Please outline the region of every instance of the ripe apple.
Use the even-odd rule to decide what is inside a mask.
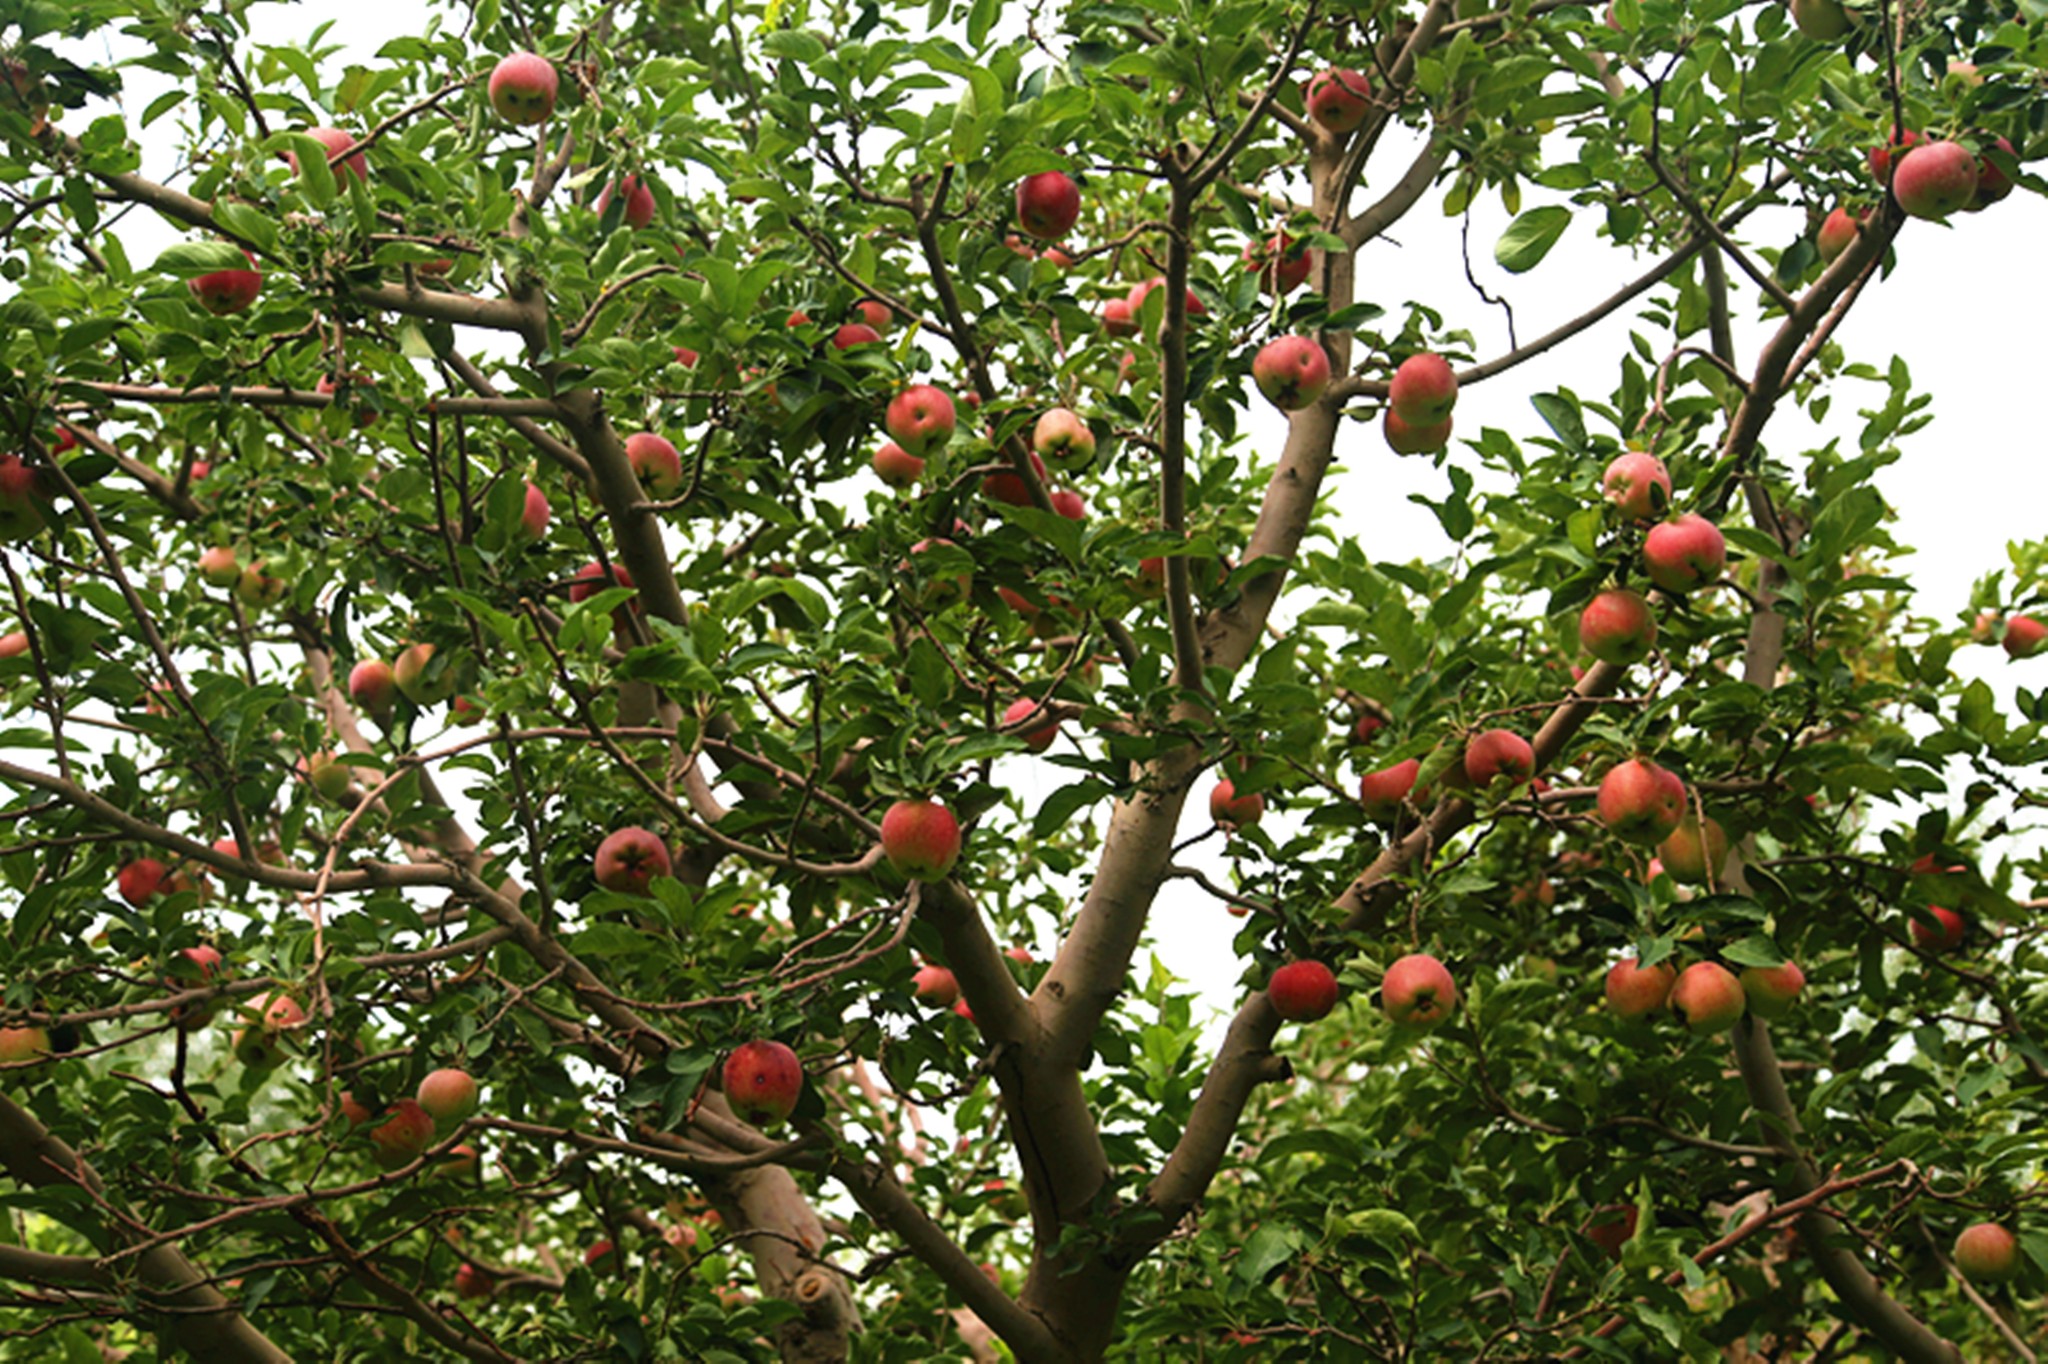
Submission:
[[[1034,452],[1055,466],[1069,468],[1084,465],[1094,458],[1097,447],[1096,437],[1085,421],[1070,409],[1062,407],[1049,410],[1040,416],[1033,428],[1032,445]]]
[[[1075,521],[1084,521],[1087,516],[1087,509],[1085,500],[1080,493],[1069,489],[1053,491],[1048,495],[1053,511],[1067,519]]]
[[[1477,735],[1467,744],[1463,759],[1464,772],[1472,785],[1485,789],[1499,782],[1515,786],[1527,781],[1534,774],[1535,760],[1532,746],[1526,739],[1510,730],[1495,728]]]
[[[1047,750],[1060,734],[1059,720],[1046,716],[1036,701],[1026,697],[1012,702],[1003,713],[1001,727],[1023,742],[1031,752],[1041,753]],[[1040,714],[1042,722],[1020,730],[1013,730],[1035,714]]]
[[[1028,176],[1019,182],[1015,191],[1016,216],[1020,227],[1029,235],[1043,241],[1057,240],[1072,229],[1078,218],[1081,206],[1080,190],[1075,181],[1063,172],[1047,171]]]
[[[1434,453],[1446,447],[1452,434],[1453,420],[1448,416],[1438,423],[1427,425],[1413,425],[1401,418],[1389,405],[1383,411],[1383,435],[1390,449],[1400,455]]]
[[[982,496],[1013,506],[1031,506],[1031,501],[1028,488],[1022,476],[1012,471],[1002,471],[984,476],[981,486]],[[1034,450],[1028,453],[1028,460],[1034,474],[1042,484],[1047,478],[1047,465]]]
[[[699,352],[685,346],[673,346],[673,352],[676,363],[686,369],[694,369],[700,358]]]
[[[1823,263],[1832,264],[1856,239],[1869,213],[1853,214],[1843,207],[1837,207],[1828,214],[1816,236],[1816,247]]]
[[[1321,71],[1309,81],[1305,95],[1305,110],[1314,122],[1333,133],[1348,134],[1362,125],[1371,109],[1372,88],[1366,76],[1357,70],[1329,68]]]
[[[1314,403],[1327,388],[1332,375],[1328,355],[1322,346],[1308,336],[1290,335],[1270,341],[1260,349],[1253,361],[1252,374],[1261,392],[1282,411],[1297,411]]]
[[[1764,968],[1750,967],[1741,972],[1740,981],[1751,1013],[1764,1019],[1776,1019],[1788,1014],[1805,986],[1804,971],[1794,963],[1787,962],[1775,967]]]
[[[13,631],[0,636],[0,661],[28,655],[30,647],[30,641],[26,631]]]
[[[949,1009],[960,997],[957,979],[951,969],[935,964],[925,964],[913,976],[914,995],[920,1000]]]
[[[2028,658],[2041,651],[2044,643],[2048,643],[2048,626],[2035,618],[2024,614],[2016,614],[2007,618],[2002,641],[2005,652],[2013,659]]]
[[[36,471],[14,453],[0,453],[0,541],[16,541],[28,539],[41,531],[45,525]]]
[[[1597,799],[1598,814],[1611,833],[1622,840],[1644,846],[1655,846],[1676,831],[1686,811],[1686,792],[1683,782],[1673,773],[1640,756],[1616,764],[1602,779]]]
[[[591,562],[580,569],[570,581],[568,591],[569,600],[573,603],[584,602],[609,586],[634,587],[633,579],[622,564],[613,562],[608,581],[603,563]],[[641,609],[637,597],[630,603],[635,610]]]
[[[495,66],[488,82],[488,95],[491,106],[504,120],[515,125],[530,126],[544,122],[553,112],[558,95],[559,83],[555,68],[546,58],[529,51],[520,51],[502,58]]]
[[[1165,285],[1165,276],[1154,276],[1132,287],[1127,296],[1131,312],[1135,317],[1151,294]],[[1191,287],[1185,292],[1185,309],[1188,317],[1206,316],[1206,306]]]
[[[1615,458],[1604,472],[1602,482],[1603,495],[1613,504],[1625,519],[1638,521],[1662,517],[1669,508],[1672,488],[1668,472],[1662,460],[1652,454],[1641,451],[1628,451]]]
[[[872,468],[881,481],[892,488],[903,490],[914,487],[922,477],[926,461],[909,453],[893,442],[885,442],[872,457]]]
[[[234,549],[222,546],[214,546],[203,550],[198,560],[198,572],[201,579],[211,586],[219,588],[232,588],[238,583],[242,571]]]
[[[524,485],[524,497],[521,516],[517,533],[527,540],[538,540],[544,537],[551,519],[551,506],[543,490],[529,482]]]
[[[384,1171],[395,1171],[419,1159],[433,1142],[435,1135],[435,1120],[413,1099],[400,1099],[389,1106],[387,1118],[368,1132],[375,1162]]]
[[[400,653],[393,667],[393,680],[399,692],[419,706],[430,706],[444,702],[455,694],[458,683],[456,660],[448,660],[437,676],[429,670],[436,653],[436,645],[429,643],[417,643],[409,646]]]
[[[1457,381],[1450,364],[1439,355],[1429,352],[1421,352],[1406,358],[1397,369],[1390,384],[1389,399],[1392,410],[1411,427],[1436,426],[1450,417],[1457,398]]]
[[[2010,1230],[1994,1223],[1980,1222],[1966,1228],[1957,1236],[1952,1256],[1955,1266],[1974,1283],[2001,1283],[2015,1276],[2020,1267],[2016,1237]]]
[[[953,401],[947,393],[934,385],[912,385],[895,396],[886,409],[884,424],[888,434],[905,451],[921,458],[944,448],[953,437],[956,425],[956,415]]]
[[[903,799],[896,802],[886,811],[879,830],[885,857],[900,874],[920,881],[935,882],[946,879],[962,851],[962,832],[954,815],[943,803],[928,799]]]
[[[419,1107],[431,1117],[439,1130],[451,1130],[478,1110],[479,1088],[475,1079],[460,1068],[439,1068],[425,1076],[418,1087],[416,1100]]]
[[[1657,846],[1657,854],[1666,872],[1679,882],[1692,885],[1719,884],[1725,879],[1723,869],[1729,853],[1729,841],[1723,827],[1711,817],[1700,819],[1688,811],[1677,828]]]
[[[1693,964],[1680,973],[1671,991],[1669,1003],[1695,1034],[1722,1033],[1732,1028],[1744,1011],[1745,1001],[1743,986],[1736,976],[1717,963],[1702,961]]]
[[[255,257],[244,247],[243,254],[250,261],[251,269],[225,269],[193,277],[187,281],[189,290],[203,309],[216,317],[241,313],[252,305],[261,292],[263,275],[255,267]]]
[[[1923,913],[1915,913],[1911,920],[1911,931],[1915,944],[1922,950],[1930,953],[1945,954],[1961,947],[1967,933],[1967,921],[1956,911],[1930,905]]]
[[[653,878],[670,875],[671,863],[668,851],[660,838],[649,830],[635,825],[613,831],[600,844],[595,855],[595,880],[604,889],[631,894],[646,894]]]
[[[165,863],[153,857],[140,857],[124,865],[117,874],[117,890],[131,906],[141,908],[160,894],[170,895],[192,887],[189,878],[174,875]]]
[[[260,560],[245,568],[239,575],[233,590],[236,598],[246,606],[255,609],[264,609],[279,603],[289,592],[289,584],[283,579],[264,572],[264,564]]]
[[[652,497],[665,498],[673,496],[682,486],[681,461],[674,445],[661,436],[650,432],[640,432],[626,438],[624,447],[628,462],[644,490]]]
[[[2014,187],[2011,178],[1994,163],[1987,154],[1978,158],[1978,183],[1972,202],[1965,211],[1976,212],[2007,197]],[[2016,152],[2007,138],[1999,137],[1993,143],[1994,147],[2008,157],[2016,158]]]
[[[1952,141],[1934,141],[1909,149],[1899,160],[1891,175],[1891,187],[1901,209],[1911,217],[1939,221],[1973,203],[1978,187],[1978,159],[1962,144]]]
[[[601,219],[605,215],[616,189],[623,199],[622,221],[632,230],[643,230],[651,225],[656,213],[656,200],[651,190],[638,175],[627,175],[621,180],[607,186],[600,196],[595,209]]]
[[[1420,759],[1409,758],[1384,769],[1363,775],[1360,781],[1360,798],[1367,817],[1379,822],[1389,822],[1396,818],[1403,803],[1413,789],[1420,769]]]
[[[1607,973],[1604,983],[1604,995],[1609,1008],[1618,1016],[1626,1020],[1639,1020],[1665,1007],[1677,976],[1675,969],[1666,961],[1650,967],[1642,967],[1638,958],[1631,958],[1616,963]]]
[[[1261,288],[1268,293],[1286,294],[1305,282],[1312,269],[1310,254],[1306,248],[1298,248],[1288,233],[1281,231],[1262,244],[1248,242],[1243,249],[1243,258],[1259,280]]]
[[[453,1287],[458,1296],[468,1299],[487,1299],[494,1294],[495,1284],[491,1277],[469,1262],[462,1262],[453,1275]]]
[[[395,674],[391,665],[377,659],[366,659],[357,663],[350,672],[347,687],[352,701],[362,710],[374,716],[385,716],[390,713],[397,690]]]
[[[232,1051],[238,1061],[250,1070],[270,1070],[281,1064],[287,1056],[287,1035],[307,1023],[307,1016],[297,1001],[287,995],[277,994],[256,997],[246,1007],[246,1012],[254,1015],[257,1021],[238,1030],[232,1038]]]
[[[1848,33],[1852,25],[1851,16],[1837,0],[1789,0],[1790,13],[1795,26],[1807,39],[1818,42],[1833,42]]]
[[[912,575],[916,581],[915,602],[920,609],[929,613],[942,611],[967,599],[972,589],[972,572],[967,570],[950,572],[920,561],[922,556],[945,547],[954,547],[954,542],[942,537],[932,537],[918,542],[911,547],[910,558],[898,565],[903,571]]]
[[[1127,296],[1106,301],[1101,312],[1101,323],[1106,334],[1113,337],[1128,337],[1136,334],[1137,328],[1135,312]]]
[[[346,131],[331,127],[316,127],[306,130],[306,135],[317,141],[325,148],[327,157],[331,162],[334,156],[354,145],[358,139]],[[365,153],[358,151],[344,159],[333,168],[337,184],[344,185],[350,176],[367,182],[367,163]],[[287,151],[285,157],[295,174],[299,173],[300,167],[296,153]]]
[[[721,1077],[726,1098],[738,1116],[756,1126],[769,1127],[784,1121],[796,1107],[804,1082],[803,1068],[795,1052],[782,1042],[757,1040],[742,1044],[728,1056]]]
[[[864,323],[851,322],[840,325],[833,333],[830,343],[835,349],[843,351],[862,345],[878,343],[883,339],[878,331]]]
[[[1659,523],[1650,530],[1642,546],[1646,574],[1659,588],[1672,593],[1684,593],[1719,579],[1726,565],[1726,542],[1718,527],[1698,514],[1688,513],[1675,521]]]
[[[38,1027],[0,1027],[0,1064],[24,1062],[51,1054],[51,1046],[47,1031]],[[5,1076],[0,1074],[0,1082],[4,1082]]]
[[[1915,131],[1905,128],[1888,139],[1888,145],[1871,149],[1867,153],[1867,162],[1874,177],[1880,185],[1887,185],[1891,177],[1895,155],[1915,146],[1921,141],[1921,135]]]
[[[1456,1007],[1458,994],[1453,978],[1441,962],[1431,955],[1418,953],[1402,957],[1388,967],[1381,988],[1382,1005],[1387,1017],[1398,1025],[1431,1030],[1445,1020]]]
[[[1265,807],[1264,794],[1254,792],[1241,796],[1237,795],[1233,782],[1228,778],[1220,778],[1210,793],[1209,810],[1213,822],[1229,831],[1255,825],[1261,821]]]
[[[1338,981],[1328,966],[1317,960],[1300,960],[1283,965],[1273,973],[1266,990],[1268,1001],[1283,1020],[1298,1022],[1312,1022],[1327,1016],[1334,1007],[1339,995]]]
[[[1636,592],[1625,589],[1609,589],[1596,595],[1582,611],[1578,626],[1581,646],[1596,659],[1615,665],[1631,665],[1648,656],[1654,646],[1657,634],[1656,620],[1647,601]]]
[[[860,320],[879,334],[885,333],[892,327],[894,315],[888,305],[876,299],[861,299],[854,306]]]
[[[1386,728],[1387,721],[1379,715],[1369,711],[1360,715],[1352,729],[1350,741],[1353,745],[1362,746],[1372,743],[1380,731]]]

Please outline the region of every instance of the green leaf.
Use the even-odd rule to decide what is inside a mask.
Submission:
[[[1555,245],[1569,225],[1572,215],[1570,209],[1557,205],[1544,205],[1525,211],[1512,222],[1496,244],[1495,257],[1498,264],[1512,273],[1523,273],[1537,265]]]

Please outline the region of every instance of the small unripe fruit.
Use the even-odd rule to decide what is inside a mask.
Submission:
[[[1991,1284],[2003,1282],[2015,1276],[2020,1268],[2017,1240],[2011,1231],[1994,1223],[1976,1223],[1958,1235],[1953,1252],[1954,1265],[1972,1282]]]

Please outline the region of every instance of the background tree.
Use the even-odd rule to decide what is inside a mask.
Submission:
[[[2041,21],[1979,5],[1362,6],[513,9],[433,15],[365,63],[249,39],[250,13],[99,3],[7,13],[0,516],[8,591],[0,1023],[0,1350],[6,1357],[836,1359],[2035,1358],[2048,1240],[2037,1227],[2047,1004],[2024,840],[2042,701],[2022,690],[2013,715],[1952,665],[1966,641],[2038,649],[2039,546],[2019,547],[1949,625],[1915,615],[1875,479],[1928,416],[1904,366],[1851,363],[1837,334],[1884,269],[2022,184],[2047,111]],[[1515,215],[1495,259],[1528,272],[1571,230],[1625,248],[1570,322],[1482,355],[1462,295],[1420,305],[1377,248],[1497,193]],[[1435,456],[1442,554],[1393,563],[1331,496],[1407,452]],[[1456,427],[1455,399],[1619,315],[1635,318],[1624,353],[1580,357],[1581,388],[1528,392],[1541,428]],[[1235,997],[1202,997],[1140,957],[1150,934],[1210,932],[1239,913]],[[1797,437],[1851,381],[1883,393],[1851,442]],[[111,28],[139,46],[131,66],[93,65],[77,38]],[[171,84],[139,112],[106,101],[145,69]]]

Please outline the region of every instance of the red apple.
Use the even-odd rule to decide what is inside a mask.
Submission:
[[[506,122],[521,126],[532,126],[543,122],[553,113],[559,90],[558,74],[550,61],[530,51],[520,51],[502,58],[495,66],[488,82],[488,95],[491,106]]]
[[[1056,739],[1060,731],[1059,721],[1046,715],[1035,701],[1027,697],[1012,702],[1003,713],[1001,727],[1023,742],[1031,752],[1040,753],[1046,751]],[[1019,730],[1013,728],[1030,719],[1035,714],[1039,715],[1041,722]]]
[[[954,403],[946,392],[932,385],[914,385],[897,394],[887,407],[884,424],[890,438],[911,455],[923,457],[944,448],[952,438],[957,423]]]
[[[485,1299],[493,1296],[495,1285],[491,1277],[469,1262],[463,1262],[458,1266],[453,1279],[453,1287],[458,1296],[469,1299]]]
[[[2039,652],[2048,641],[2048,626],[2033,617],[2021,613],[2007,617],[2002,642],[2005,652],[2013,659],[2028,658]]]
[[[922,477],[927,462],[911,454],[893,442],[886,442],[876,451],[871,462],[874,472],[887,485],[895,489],[904,490],[914,487]]]
[[[1067,519],[1075,521],[1084,521],[1087,516],[1087,509],[1085,500],[1080,493],[1069,489],[1052,491],[1048,497],[1054,512]]]
[[[45,524],[37,472],[14,453],[0,453],[0,541],[18,541],[30,538],[41,531]]]
[[[401,1099],[389,1106],[387,1118],[368,1132],[376,1165],[387,1171],[395,1171],[419,1159],[433,1142],[435,1134],[434,1119],[413,1099]]]
[[[1132,315],[1136,316],[1149,296],[1156,290],[1164,287],[1166,281],[1164,276],[1154,276],[1132,287],[1127,296]],[[1185,292],[1185,309],[1188,317],[1206,316],[1206,306],[1190,286]]]
[[[632,230],[643,230],[651,225],[656,213],[656,200],[650,188],[636,175],[627,175],[622,180],[609,185],[601,194],[595,210],[602,219],[612,201],[615,189],[623,199],[622,221]]]
[[[1452,434],[1453,420],[1448,416],[1438,423],[1418,426],[1403,420],[1390,405],[1383,410],[1383,435],[1390,449],[1400,455],[1434,453],[1446,447]]]
[[[1921,134],[1907,128],[1898,132],[1890,138],[1887,146],[1870,149],[1867,154],[1867,162],[1874,177],[1880,185],[1888,185],[1891,177],[1895,153],[1915,146],[1921,141]]]
[[[1681,972],[1672,988],[1669,1003],[1694,1033],[1704,1034],[1724,1032],[1732,1028],[1744,1011],[1745,997],[1742,985],[1735,975],[1717,963],[1702,961],[1691,965]]]
[[[913,983],[915,998],[945,1008],[950,1008],[958,1001],[960,993],[956,977],[950,969],[936,964],[926,964],[914,974]]]
[[[188,279],[188,289],[204,310],[216,316],[226,316],[241,313],[251,306],[260,294],[263,276],[255,267],[255,257],[244,247],[243,254],[250,261],[251,269],[223,269]]]
[[[1031,501],[1028,488],[1022,476],[1013,471],[1002,471],[985,476],[981,485],[982,496],[1013,506],[1031,506]],[[1035,475],[1042,484],[1048,475],[1045,462],[1033,451],[1028,454],[1029,463]]]
[[[1113,337],[1128,337],[1136,334],[1137,328],[1135,310],[1127,296],[1106,301],[1101,312],[1101,323],[1106,334]]]
[[[1032,444],[1034,452],[1052,464],[1064,468],[1071,468],[1085,464],[1094,458],[1097,447],[1095,435],[1085,421],[1071,410],[1062,407],[1051,409],[1040,416],[1033,427]]]
[[[773,1126],[785,1120],[796,1107],[805,1079],[801,1064],[793,1050],[781,1042],[754,1040],[741,1045],[728,1056],[721,1075],[726,1098],[738,1116],[759,1127]]]
[[[551,519],[551,505],[541,489],[529,482],[524,485],[524,496],[518,533],[528,540],[538,540],[544,537]]]
[[[0,1066],[20,1061],[33,1061],[39,1056],[48,1056],[50,1052],[50,1035],[39,1028],[0,1028]],[[0,1074],[0,1084],[5,1084],[7,1077]]]
[[[1261,392],[1282,411],[1297,411],[1314,403],[1327,388],[1331,377],[1329,358],[1323,347],[1308,336],[1291,335],[1274,339],[1261,348],[1253,361],[1252,374]]]
[[[1071,177],[1059,171],[1045,171],[1027,177],[1018,183],[1015,193],[1017,221],[1028,235],[1043,241],[1057,240],[1072,229],[1079,216],[1081,204],[1079,187]]]
[[[1229,831],[1252,826],[1260,822],[1265,808],[1264,794],[1254,792],[1239,796],[1230,778],[1220,778],[1210,793],[1209,810],[1213,822]]]
[[[1604,993],[1609,1009],[1625,1020],[1637,1020],[1664,1008],[1677,977],[1675,969],[1666,961],[1646,968],[1635,957],[1614,964],[1605,977]]]
[[[1457,380],[1449,363],[1442,356],[1429,352],[1421,352],[1409,357],[1397,368],[1389,387],[1389,402],[1393,411],[1411,427],[1427,427],[1440,424],[1450,417],[1457,398]]]
[[[1348,134],[1362,125],[1371,109],[1372,89],[1367,76],[1355,70],[1330,68],[1321,71],[1308,82],[1305,95],[1305,109],[1313,121],[1333,133]]]
[[[1290,236],[1283,230],[1262,244],[1248,242],[1242,251],[1243,258],[1258,278],[1262,289],[1269,293],[1286,294],[1305,282],[1312,268],[1309,250],[1298,248]]]
[[[1410,954],[1397,960],[1387,969],[1381,988],[1383,1011],[1395,1024],[1420,1029],[1432,1029],[1445,1020],[1456,1007],[1458,995],[1452,976],[1439,960],[1429,954]]]
[[[1615,765],[1602,779],[1597,800],[1598,814],[1611,833],[1627,842],[1649,847],[1661,842],[1677,829],[1686,811],[1686,791],[1681,778],[1645,758],[1633,758]]]
[[[458,683],[458,669],[451,660],[436,674],[431,673],[430,666],[436,654],[436,645],[429,643],[420,643],[409,646],[400,653],[393,666],[393,680],[399,692],[419,706],[429,706],[445,702],[454,694]]]
[[[1526,739],[1510,730],[1495,728],[1477,735],[1467,744],[1462,763],[1467,779],[1480,788],[1490,788],[1497,782],[1512,786],[1526,782],[1534,774],[1535,760],[1532,746]]]
[[[863,323],[845,323],[836,329],[831,338],[831,344],[835,349],[843,351],[865,344],[879,343],[882,339],[879,332]]]
[[[1372,743],[1376,738],[1378,733],[1386,727],[1387,723],[1385,719],[1375,713],[1367,712],[1359,716],[1351,732],[1351,744],[1361,746]]]
[[[2017,1242],[2013,1232],[1995,1223],[1981,1222],[1965,1228],[1956,1239],[1952,1258],[1957,1268],[1973,1283],[1993,1284],[2003,1282],[2015,1276],[2020,1268]]]
[[[1710,817],[1702,820],[1688,812],[1674,831],[1658,845],[1658,856],[1665,870],[1678,882],[1695,885],[1718,884],[1724,879],[1723,868],[1729,854],[1729,840],[1721,825]]]
[[[208,944],[201,944],[175,953],[170,960],[165,978],[166,986],[178,990],[187,990],[207,985],[222,973],[224,964],[220,951]],[[173,1008],[169,1016],[181,1030],[191,1031],[205,1026],[217,1016],[220,1007],[217,1003]]]
[[[1805,986],[1804,971],[1794,963],[1787,962],[1775,967],[1748,967],[1741,973],[1740,982],[1751,1013],[1764,1019],[1776,1019],[1788,1014]]]
[[[1967,931],[1967,923],[1963,916],[1952,910],[1930,905],[1922,914],[1917,913],[1912,916],[1910,928],[1915,944],[1923,951],[1936,954],[1945,954],[1962,947]]]
[[[672,350],[676,363],[686,369],[694,369],[698,363],[700,356],[698,352],[690,348],[682,346],[674,346]]]
[[[1335,1006],[1339,995],[1338,983],[1330,968],[1318,960],[1300,960],[1282,966],[1273,973],[1266,990],[1268,1001],[1283,1020],[1298,1022],[1312,1022],[1327,1016]]]
[[[1672,593],[1686,592],[1719,579],[1726,565],[1726,545],[1724,535],[1713,523],[1694,513],[1688,513],[1675,521],[1658,523],[1650,530],[1644,541],[1643,558],[1647,575],[1659,588]]]
[[[859,320],[879,334],[885,333],[893,326],[894,314],[888,305],[876,299],[861,299],[854,306],[859,316]]]
[[[423,1078],[417,1090],[417,1104],[433,1119],[438,1130],[449,1131],[476,1112],[479,1100],[479,1088],[475,1079],[459,1068],[441,1068],[433,1071]]]
[[[198,560],[198,572],[201,579],[211,586],[222,588],[233,588],[241,577],[241,566],[233,549],[221,546],[212,546],[203,551]]]
[[[1639,1215],[1634,1205],[1610,1204],[1596,1209],[1583,1226],[1584,1234],[1607,1255],[1609,1259],[1618,1263],[1622,1257],[1624,1245],[1635,1236]]]
[[[1381,822],[1389,822],[1395,818],[1414,787],[1420,768],[1419,759],[1410,758],[1382,770],[1364,775],[1360,782],[1360,798],[1368,817]]]
[[[1994,163],[1987,154],[1978,158],[1978,183],[1973,200],[1966,211],[1976,212],[2007,197],[2014,187],[2011,178]],[[2016,157],[2015,150],[2007,138],[2001,137],[1995,139],[1993,146],[2007,157]]]
[[[1628,451],[1615,458],[1604,472],[1602,483],[1603,494],[1617,509],[1625,519],[1639,521],[1663,516],[1669,508],[1672,488],[1670,478],[1663,461],[1654,455],[1641,451]]]
[[[0,661],[28,655],[30,647],[29,637],[25,631],[13,631],[0,636]]]
[[[1637,593],[1624,589],[1609,589],[1596,595],[1582,611],[1578,626],[1581,646],[1597,660],[1618,665],[1631,665],[1648,656],[1654,646],[1657,634],[1656,620],[1647,601]]]
[[[593,561],[580,569],[570,581],[568,591],[569,600],[574,604],[588,600],[606,587],[617,586],[630,588],[634,586],[633,579],[622,564],[614,562],[611,566],[608,582],[604,565]],[[631,603],[635,610],[641,609],[637,597]]]
[[[384,716],[390,713],[397,690],[395,674],[391,665],[377,659],[366,659],[357,663],[350,672],[347,687],[349,695],[358,708],[374,716]]]
[[[316,127],[306,130],[306,135],[323,145],[330,163],[336,155],[355,145],[358,139],[346,131],[330,127]],[[366,182],[368,173],[365,153],[358,151],[332,166],[338,184],[345,184],[350,175]],[[284,155],[296,175],[300,167],[296,154],[288,151]]]
[[[631,894],[646,894],[652,879],[671,874],[671,863],[668,851],[660,838],[649,830],[635,825],[613,831],[600,844],[595,855],[595,880],[604,889]]]
[[[1844,207],[1837,207],[1828,214],[1816,236],[1816,247],[1822,261],[1829,265],[1851,246],[1859,234],[1868,214],[1852,214]]]
[[[652,497],[665,498],[673,496],[682,486],[681,461],[674,445],[661,436],[650,432],[639,432],[627,438],[623,445],[628,462],[644,490]]]
[[[962,850],[962,832],[954,815],[945,805],[933,800],[906,799],[895,802],[886,812],[880,826],[881,842],[885,857],[898,872],[910,878],[930,882],[943,881],[952,870]]]
[[[1936,141],[1914,147],[1901,156],[1891,175],[1891,189],[1901,209],[1911,217],[1939,221],[1974,202],[1978,186],[1978,160],[1966,147],[1955,141]]]
[[[192,887],[189,879],[175,875],[165,863],[153,857],[140,857],[124,865],[117,875],[117,888],[121,896],[132,906],[140,908],[161,894],[170,895]]]
[[[296,1000],[286,994],[257,996],[245,1006],[245,1012],[255,1016],[256,1021],[238,1030],[232,1040],[233,1054],[240,1063],[250,1070],[270,1070],[281,1064],[287,1056],[287,1034],[294,1032],[307,1022],[307,1016]]]

